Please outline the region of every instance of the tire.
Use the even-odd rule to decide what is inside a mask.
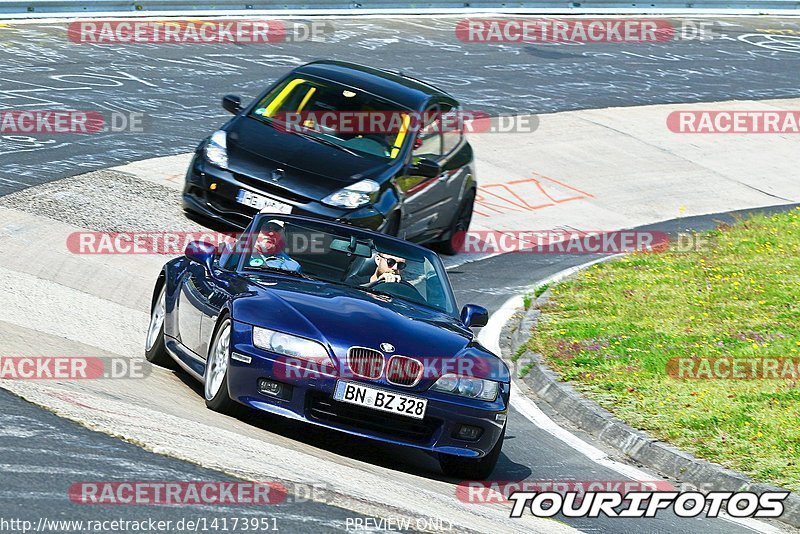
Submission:
[[[499,459],[505,435],[505,426],[494,448],[481,458],[466,458],[439,453],[438,457],[440,465],[444,474],[452,478],[456,478],[460,480],[483,480],[489,477],[494,469]]]
[[[176,369],[176,363],[166,350],[164,335],[164,324],[166,312],[165,299],[165,292],[166,285],[162,284],[159,291],[158,296],[154,301],[151,310],[151,316],[145,342],[145,358],[152,364],[171,369]]]
[[[206,406],[214,411],[229,415],[236,414],[238,405],[230,397],[228,391],[228,368],[230,357],[230,344],[231,322],[229,316],[224,316],[218,323],[209,349],[204,376],[203,389]]]
[[[438,247],[441,252],[446,255],[455,255],[462,251],[464,245],[465,237],[470,225],[473,212],[475,197],[475,192],[471,190],[462,201],[450,225],[448,232],[449,238],[438,243]]]

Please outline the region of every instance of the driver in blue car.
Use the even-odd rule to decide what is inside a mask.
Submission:
[[[301,268],[300,264],[289,256],[285,251],[286,243],[286,236],[283,222],[279,220],[274,219],[268,221],[262,226],[254,243],[254,249],[250,257],[249,262],[249,267],[266,267],[279,269],[296,272],[300,272]]]
[[[397,283],[401,282],[401,277],[400,273],[406,266],[406,261],[404,258],[378,252],[374,257],[376,268],[372,274],[361,275],[355,274],[347,278],[347,282],[352,285],[364,286],[381,281],[387,283]]]

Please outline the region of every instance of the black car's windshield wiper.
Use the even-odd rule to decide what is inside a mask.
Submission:
[[[327,139],[302,132],[292,130],[288,130],[298,135],[303,137],[340,150],[346,152],[350,154],[359,157],[363,157],[358,153],[345,147]]]
[[[273,119],[268,117],[264,117],[252,116],[256,119],[282,131],[288,132],[320,143],[340,150],[358,157],[363,157],[361,154],[327,139],[319,137],[303,132],[297,130],[296,128],[286,127],[277,122]]]

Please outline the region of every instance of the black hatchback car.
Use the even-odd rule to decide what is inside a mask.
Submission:
[[[183,199],[184,210],[243,229],[257,212],[294,213],[339,221],[401,237],[420,243],[439,243],[443,253],[456,254],[470,223],[476,188],[473,151],[463,134],[457,100],[438,88],[400,74],[338,61],[316,61],[296,68],[245,107],[236,95],[223,97],[223,107],[236,116],[199,145],[187,173]]]

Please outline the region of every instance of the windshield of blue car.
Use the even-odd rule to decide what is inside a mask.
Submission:
[[[236,246],[223,251],[218,261],[221,268],[234,269],[240,264],[245,273],[283,273],[295,277],[317,280],[363,292],[384,300],[399,299],[404,302],[422,305],[452,315],[456,314],[456,304],[443,265],[436,254],[423,248],[389,239],[376,234],[366,238],[329,225],[324,222],[293,221],[278,215],[264,215],[257,219],[250,231],[242,235]],[[379,277],[380,271],[396,275]],[[390,269],[386,258],[393,260]]]
[[[298,77],[290,77],[278,85],[259,101],[249,116],[274,125],[290,133],[296,133],[327,144],[333,144],[359,156],[387,160],[395,159],[399,155],[411,125],[411,112],[369,93],[328,81]]]

